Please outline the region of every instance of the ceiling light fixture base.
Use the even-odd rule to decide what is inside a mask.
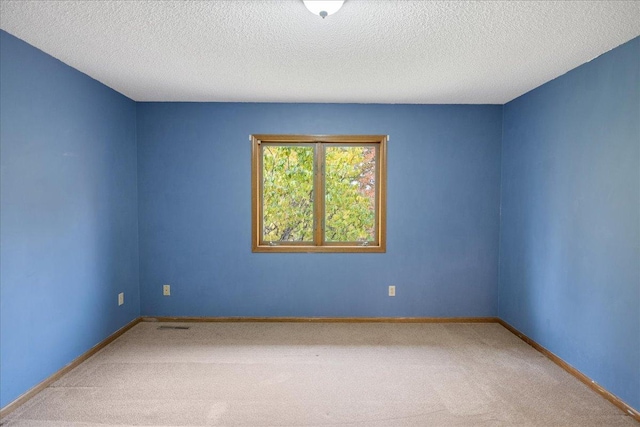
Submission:
[[[307,9],[315,15],[322,17],[323,19],[330,15],[336,13],[342,6],[345,0],[302,0]]]

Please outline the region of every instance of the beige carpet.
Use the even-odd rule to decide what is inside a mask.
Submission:
[[[190,330],[158,330],[160,323],[141,323],[3,420],[5,426],[107,426],[116,425],[193,426],[612,426],[639,426],[634,420],[578,381],[498,324],[369,324],[295,323],[205,323],[185,324]]]

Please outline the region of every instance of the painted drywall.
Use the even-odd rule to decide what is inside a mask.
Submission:
[[[550,350],[635,408],[640,410],[640,37],[629,42],[505,105],[502,162],[502,204],[500,268],[499,316]]]
[[[138,103],[138,157],[141,308],[142,315],[165,316],[330,316],[349,317],[372,316],[492,316],[497,314],[497,291],[501,106],[453,106],[320,104]],[[251,145],[248,136],[253,133],[296,134],[389,134],[388,155],[388,195],[387,252],[383,254],[280,254],[251,252]],[[162,284],[171,284],[172,296],[162,297]],[[397,297],[388,297],[386,288],[393,283],[397,288]]]
[[[5,32],[0,30],[0,164],[1,168],[0,261],[0,406],[4,406],[139,315],[138,259],[137,252],[136,111],[134,102]],[[125,305],[117,307],[118,292],[125,292]]]

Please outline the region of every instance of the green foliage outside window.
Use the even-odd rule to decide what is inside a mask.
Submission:
[[[339,147],[327,147],[326,152],[325,181],[325,240],[331,242],[374,241],[375,234],[375,149],[371,147]]]
[[[264,146],[263,157],[263,230],[265,241],[313,241],[314,219],[314,195],[313,191],[314,175],[314,148],[307,146],[272,146]]]
[[[314,148],[310,146],[280,145],[265,145],[263,149],[263,191],[262,195],[263,217],[263,236],[265,241],[276,242],[313,242],[314,222]],[[358,242],[375,240],[376,201],[376,149],[371,146],[332,146],[325,149],[324,165],[325,189],[325,240],[329,242]]]

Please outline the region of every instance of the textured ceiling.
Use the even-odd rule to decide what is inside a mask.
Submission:
[[[517,2],[495,1],[369,1],[347,0],[340,11],[324,20],[307,12],[301,0],[271,1],[51,1],[1,0],[0,5],[0,27],[135,100],[140,101],[226,101],[401,103],[485,103],[502,104],[633,38],[640,35],[640,1],[531,1]]]

